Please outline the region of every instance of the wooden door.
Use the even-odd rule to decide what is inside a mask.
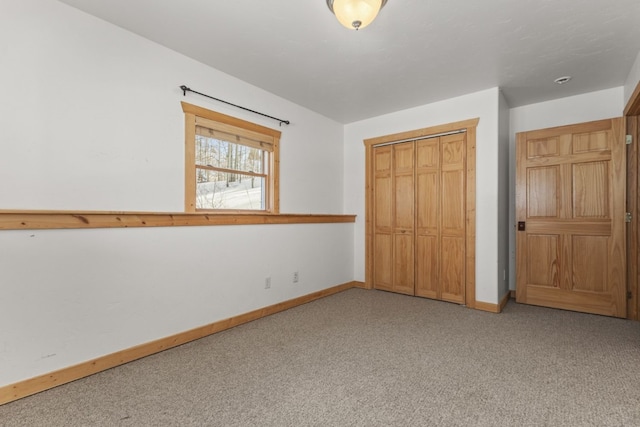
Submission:
[[[622,119],[612,119],[517,134],[516,186],[517,302],[619,317],[626,317],[625,246],[625,151]]]
[[[415,142],[407,142],[393,145],[393,176],[394,180],[393,237],[393,292],[414,295],[414,215],[415,210],[414,201],[414,158]]]
[[[415,295],[464,304],[465,300],[465,262],[466,172],[466,148],[465,133],[421,140],[416,142],[416,252],[416,280]]]
[[[465,241],[466,195],[465,134],[452,135],[402,143],[376,148],[373,153],[374,191],[374,288],[459,303],[465,303]]]
[[[393,207],[392,150],[392,146],[386,146],[375,149],[373,153],[373,186],[374,190],[373,223],[373,285],[376,289],[392,291],[393,286]]]
[[[373,271],[374,287],[378,289],[413,295],[414,291],[414,142],[410,142],[376,148],[373,161],[374,185],[374,234],[373,249],[374,265]]]

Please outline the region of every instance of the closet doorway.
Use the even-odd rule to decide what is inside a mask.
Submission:
[[[475,304],[475,143],[478,119],[453,123],[365,140],[366,156],[366,287],[463,304],[473,308]]]

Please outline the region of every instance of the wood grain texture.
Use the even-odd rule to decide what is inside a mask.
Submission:
[[[476,118],[472,119],[444,124],[421,129],[404,132],[377,137],[364,140],[365,146],[371,146],[393,142],[415,139],[443,133],[467,129],[467,131],[472,128],[476,129],[480,119]]]
[[[477,120],[476,126],[468,127],[466,134],[466,205],[465,230],[466,234],[465,247],[466,264],[465,275],[466,286],[465,289],[465,303],[468,308],[476,308],[476,146]]]
[[[636,87],[625,107],[624,116],[640,116],[640,83],[639,81]]]
[[[625,136],[626,130],[623,118],[611,119],[612,127],[610,138],[613,140],[611,153],[612,161],[610,166],[612,177],[610,185],[611,190],[609,196],[611,207],[611,221],[612,229],[609,244],[609,264],[608,273],[609,289],[613,300],[615,316],[620,317],[626,317],[627,301],[626,254],[626,243],[625,239],[626,227],[625,219],[626,209],[626,151]]]
[[[104,356],[17,383],[0,387],[0,405],[80,379],[105,370],[199,339],[291,308],[355,287],[363,287],[362,282],[350,282],[310,294],[219,321],[200,327]]]
[[[608,168],[609,162],[599,161],[601,162],[591,162],[576,164],[572,165],[573,183],[573,218],[611,218],[609,207],[609,172]]]
[[[197,189],[196,176],[195,131],[195,124],[196,116],[190,113],[186,113],[185,116],[185,197],[185,212],[191,213],[196,212],[196,195]]]
[[[439,242],[440,230],[440,168],[440,138],[416,141],[416,191],[415,195],[416,201],[416,230],[415,295],[428,298],[441,299],[440,273],[439,269],[441,254]]]
[[[365,145],[365,228],[365,247],[364,245],[365,254],[364,258],[365,264],[365,289],[373,289],[374,277],[374,267],[375,263],[374,259],[375,217],[375,192],[375,162],[373,145]]]
[[[467,249],[475,245],[475,128],[468,128],[466,133],[456,134],[374,147],[376,143],[388,143],[390,138],[383,137],[365,141],[367,156],[367,195],[371,198],[366,201],[367,215],[373,218],[368,239],[374,246],[371,250],[373,257],[364,256],[372,265],[366,267],[367,275],[372,273],[374,288],[461,303],[465,303],[469,296],[468,306],[473,307],[475,296],[475,246],[471,250],[472,256],[467,256]],[[382,233],[387,233],[385,217],[393,217],[393,237],[391,243],[394,262],[389,269],[389,256],[385,254],[389,249],[389,239],[380,237]],[[412,135],[428,135],[424,130],[392,135],[403,138]],[[390,151],[392,160],[391,172],[386,166]],[[469,185],[474,186],[470,196],[466,193]],[[389,196],[393,199],[389,215]],[[412,274],[414,279],[412,288],[409,282]],[[393,283],[388,283],[389,272]],[[413,193],[413,201],[409,192],[410,188]]]
[[[414,267],[415,263],[415,250],[414,227],[415,221],[414,184],[415,145],[412,141],[391,146],[393,154],[392,191],[393,200],[392,211],[393,243],[392,253],[393,257],[393,274],[392,291],[409,295],[414,295],[415,279]],[[376,204],[380,203],[385,201],[376,200]]]
[[[556,165],[551,167],[545,167],[531,168],[528,170],[527,183],[527,201],[528,217],[543,217],[556,218],[559,216],[558,207],[558,191],[559,169]]]
[[[639,194],[640,188],[638,181],[639,177],[638,173],[639,161],[638,138],[640,135],[640,116],[627,117],[627,134],[632,136],[634,142],[627,149],[627,206],[626,210],[632,214],[632,221],[627,226],[627,290],[631,293],[631,297],[627,302],[627,318],[635,320],[639,320],[640,304],[638,293],[640,289],[640,282],[638,265],[640,264],[640,252],[637,247],[640,244],[638,222],[638,204],[640,200]]]
[[[516,190],[516,222],[526,222],[526,230],[516,231],[517,301],[526,303],[620,317],[626,317],[625,256],[624,221],[626,165],[622,118],[519,133],[517,137]]]
[[[188,113],[195,116],[226,124],[261,134],[266,134],[278,139],[281,137],[281,132],[273,129],[250,122],[230,116],[209,110],[205,108],[184,102],[180,102],[184,113]]]
[[[373,199],[377,202],[372,205],[373,211],[371,216],[373,224],[372,249],[373,259],[372,257],[371,286],[382,290],[393,291],[393,257],[394,249],[393,239],[394,217],[394,194],[393,183],[394,179],[393,172],[393,148],[389,146],[378,149],[373,152],[373,161],[371,167],[373,171]]]
[[[482,311],[490,312],[491,313],[498,314],[502,312],[509,301],[510,298],[513,298],[511,292],[508,292],[503,296],[498,304],[494,304],[483,302],[477,301],[475,309]]]
[[[559,287],[560,280],[558,266],[560,259],[561,247],[559,235],[539,235],[530,233],[527,242],[527,253],[529,257],[527,265],[527,272],[528,282],[540,286]]]
[[[139,212],[60,211],[6,211],[0,211],[0,230],[70,229],[97,228],[167,227],[184,226],[248,225],[267,224],[298,224],[321,223],[350,223],[355,222],[355,215],[290,214],[226,214]]]
[[[273,213],[280,213],[280,141],[279,135],[273,139],[273,151],[269,158],[270,163],[269,166],[269,172],[271,181],[269,186],[267,186],[267,190],[268,210]]]
[[[631,292],[631,298],[627,300],[628,319],[640,320],[640,248],[640,229],[637,216],[640,215],[640,187],[639,183],[640,177],[638,170],[640,166],[640,150],[638,146],[640,139],[640,83],[639,81],[624,110],[627,122],[627,134],[632,136],[633,142],[628,148],[627,177],[627,211],[632,213],[632,221],[627,228],[627,247],[628,253],[627,257],[628,273],[627,291]]]

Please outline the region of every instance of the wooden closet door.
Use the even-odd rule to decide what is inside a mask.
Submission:
[[[375,205],[374,214],[374,285],[376,289],[391,291],[405,294],[414,295],[414,142],[409,142],[390,146],[375,148],[374,153],[373,171],[375,176],[374,183]]]
[[[393,220],[393,292],[414,295],[414,217],[415,208],[414,201],[414,156],[415,142],[407,142],[393,145],[393,185],[394,189]]]
[[[416,238],[417,242],[416,273],[416,295],[459,303],[465,303],[465,245],[466,241],[465,226],[466,171],[465,134],[458,134],[418,141],[416,151],[416,195],[417,217]]]
[[[373,157],[374,187],[374,288],[459,303],[465,303],[466,183],[466,170],[465,133],[375,148]]]
[[[465,152],[466,146],[465,133],[441,137],[441,166],[440,204],[441,250],[440,269],[441,273],[442,299],[446,301],[461,303],[465,303],[465,249],[466,177]]]
[[[373,152],[374,197],[373,226],[373,284],[376,289],[391,291],[393,290],[393,217],[393,192],[392,161],[393,153],[392,146],[378,147]]]
[[[416,145],[416,234],[416,284],[415,295],[435,299],[440,299],[442,294],[440,283],[440,190],[440,137],[418,141]]]

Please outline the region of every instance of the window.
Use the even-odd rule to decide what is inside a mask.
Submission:
[[[182,102],[185,115],[185,206],[186,212],[211,211],[247,213],[255,212],[278,213],[278,184],[279,144],[280,132],[265,127]]]

